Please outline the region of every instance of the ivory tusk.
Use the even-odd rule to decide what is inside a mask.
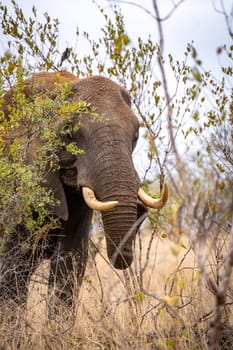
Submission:
[[[87,187],[82,187],[82,191],[85,202],[88,207],[94,210],[101,211],[106,211],[111,209],[117,206],[118,202],[119,201],[114,201],[102,202],[96,199],[96,197],[94,191]]]
[[[139,189],[138,194],[139,199],[147,206],[151,208],[159,209],[163,207],[166,203],[168,198],[168,188],[166,184],[164,184],[163,187],[161,195],[161,197],[157,199],[155,199],[151,197],[141,188]]]

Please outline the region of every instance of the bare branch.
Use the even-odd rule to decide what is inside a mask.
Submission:
[[[216,12],[224,16],[228,32],[231,38],[233,39],[233,30],[232,26],[230,22],[232,22],[233,18],[233,5],[232,3],[231,9],[229,14],[228,15],[225,7],[224,2],[223,0],[219,0],[220,4],[220,10],[217,6],[214,0],[213,5],[213,6]]]
[[[163,63],[163,59],[164,41],[163,31],[161,21],[157,21],[157,24],[159,35],[158,61],[162,77],[162,81],[165,95],[167,109],[168,127],[169,134],[172,147],[175,155],[177,167],[180,177],[183,183],[184,190],[186,191],[187,198],[189,198],[190,191],[189,188],[189,183],[186,175],[186,171],[183,163],[181,159],[177,148],[173,131],[172,117],[173,113],[173,109],[169,92],[168,87],[166,75]],[[157,19],[161,17],[160,16],[157,1],[153,0],[153,4]]]
[[[173,3],[173,7],[164,17],[160,17],[154,16],[155,15],[148,10],[148,9],[143,6],[132,1],[120,0],[114,0],[113,2],[119,3],[136,7],[140,9],[146,13],[155,20],[158,21],[165,21],[171,17],[174,12],[185,0],[181,0],[176,3],[172,1]],[[112,2],[111,0],[109,1]]]

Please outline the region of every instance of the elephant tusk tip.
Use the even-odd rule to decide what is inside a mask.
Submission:
[[[146,194],[142,188],[140,188],[138,192],[138,196],[143,203],[147,206],[151,208],[157,209],[161,209],[166,203],[168,199],[168,193],[169,193],[167,184],[165,183],[163,186],[162,192],[160,198],[156,199],[153,198]]]
[[[117,201],[110,201],[104,202],[97,200],[97,199],[93,190],[88,187],[83,187],[82,190],[83,195],[85,202],[89,208],[99,211],[107,211],[117,206],[119,202]]]

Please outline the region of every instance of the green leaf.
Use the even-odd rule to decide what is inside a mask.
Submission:
[[[134,295],[134,300],[137,302],[142,302],[145,298],[145,294],[143,292],[139,291]]]
[[[193,78],[200,83],[202,82],[202,77],[200,73],[197,68],[193,68],[191,71]]]
[[[173,339],[166,339],[166,344],[168,348],[175,348],[175,343]]]
[[[76,142],[72,142],[67,145],[66,146],[67,151],[74,155],[83,154],[84,152],[83,150],[78,147],[77,146]]]

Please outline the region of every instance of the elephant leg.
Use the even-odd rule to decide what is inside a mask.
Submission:
[[[62,313],[64,317],[64,310],[69,310],[72,314],[75,310],[75,304],[85,271],[88,255],[88,246],[90,226],[91,226],[92,212],[86,205],[82,198],[82,194],[76,192],[72,194],[66,194],[69,210],[69,217],[68,221],[64,222],[63,229],[60,234],[61,235],[54,254],[51,259],[49,282],[49,293],[48,304],[49,318],[54,319],[57,315]]]
[[[56,252],[53,256],[51,260],[49,282],[49,305],[48,303],[49,311],[49,318],[52,319],[54,318],[56,314],[62,314],[64,317],[64,311],[71,313],[71,314],[75,312],[75,302],[78,296],[79,289],[81,285],[84,274],[87,261],[88,253],[87,245],[83,248],[82,252],[66,252],[62,250],[62,245],[59,243],[59,247]]]
[[[35,268],[35,264],[32,263],[30,256],[30,250],[28,247],[28,243],[25,238],[26,234],[21,227],[17,227],[16,231],[9,236],[3,246],[1,261],[0,293],[2,302],[12,302],[21,305],[26,304],[27,297],[28,285],[31,274]]]
[[[10,303],[21,306],[25,306],[27,301],[28,290],[30,278],[44,257],[44,248],[46,245],[44,241],[40,241],[35,247],[35,242],[33,239],[33,235],[25,229],[22,225],[18,225],[15,231],[6,239],[1,251],[0,270],[0,297],[1,305]]]

